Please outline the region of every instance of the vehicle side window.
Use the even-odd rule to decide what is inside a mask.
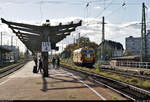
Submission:
[[[92,50],[88,50],[89,53],[94,53],[94,51]]]

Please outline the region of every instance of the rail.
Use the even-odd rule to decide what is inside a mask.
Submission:
[[[117,90],[121,94],[125,96],[131,100],[146,100],[150,99],[150,92],[144,89],[139,88],[129,84],[121,82],[122,81],[118,81],[104,76],[95,74],[95,73],[88,72],[81,70],[72,68],[72,67],[64,65],[61,65],[62,67],[69,70],[73,70],[73,71],[81,73],[85,75],[91,76],[93,78],[97,81],[104,84],[105,85],[109,86],[110,87],[115,90]]]
[[[140,73],[139,72],[140,75],[130,74],[132,73],[127,73],[128,70],[124,71],[120,72],[122,71],[116,70],[116,69],[111,67],[111,68],[107,66],[101,66],[101,70],[104,71],[113,72],[114,73],[128,77],[140,78],[141,79],[146,80],[150,80],[150,76],[148,75],[141,75],[141,74],[145,73],[143,71],[139,71]]]
[[[0,69],[0,78],[1,78],[8,75],[13,72],[19,69],[25,65],[28,61],[31,61],[29,60],[25,60],[25,61],[12,65],[5,67]]]
[[[121,66],[130,67],[141,68],[145,68],[149,69],[150,67],[150,62],[138,62],[124,61],[116,61],[118,62],[111,61],[110,64],[111,65],[115,67],[116,66]]]

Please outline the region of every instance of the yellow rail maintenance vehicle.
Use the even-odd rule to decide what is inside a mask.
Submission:
[[[90,48],[80,48],[78,49],[73,51],[73,61],[76,65],[80,65],[88,67],[92,67],[95,63],[95,53],[94,49]]]

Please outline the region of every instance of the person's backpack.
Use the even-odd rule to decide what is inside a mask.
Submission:
[[[34,66],[33,69],[33,73],[37,73],[37,66]]]

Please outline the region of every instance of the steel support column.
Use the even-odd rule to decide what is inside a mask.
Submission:
[[[48,77],[49,76],[48,69],[48,52],[42,52],[42,56],[43,68],[43,73],[44,71],[43,76],[44,77]]]

